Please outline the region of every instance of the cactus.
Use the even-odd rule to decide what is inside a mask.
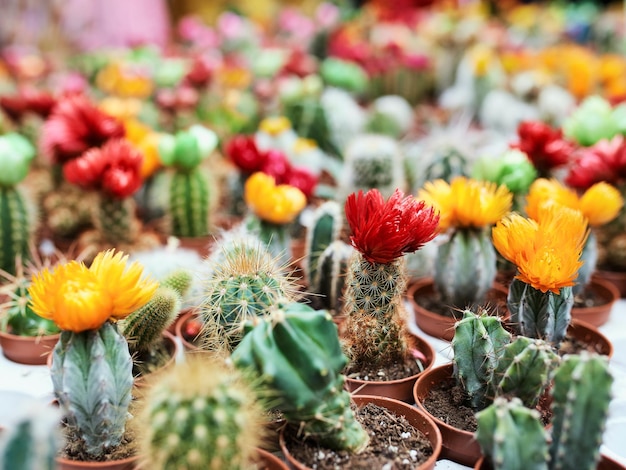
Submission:
[[[141,417],[144,434],[141,439],[141,447],[144,458],[143,465],[147,468],[184,468],[189,470],[228,469],[236,470],[249,468],[256,448],[262,441],[263,409],[256,399],[254,391],[243,379],[240,373],[214,360],[195,356],[188,359],[158,378],[149,390],[145,399],[145,407]]]
[[[585,352],[578,355],[567,355],[555,373],[552,390],[552,409],[553,413],[552,442],[550,446],[550,469],[574,468],[583,470],[596,468],[604,425],[607,419],[613,379],[609,371],[607,358]]]
[[[356,420],[350,405],[350,394],[343,388],[344,378],[341,372],[347,363],[347,358],[343,355],[337,334],[337,328],[326,311],[316,311],[305,305],[294,302],[280,304],[268,317],[254,323],[248,321],[246,334],[231,356],[234,364],[239,368],[252,370],[270,389],[275,391],[276,408],[282,411],[287,422],[298,426],[302,433],[315,439],[323,446],[333,449],[344,449],[357,452],[365,448],[369,440],[368,434]]]
[[[509,292],[507,301],[509,310],[511,314],[511,321],[517,328],[519,334],[532,338],[542,339],[558,346],[565,336],[567,328],[571,319],[571,311],[574,300],[571,287],[562,287],[559,294],[549,291],[544,293],[515,278],[509,288]]]
[[[313,285],[317,271],[318,259],[322,253],[333,241],[338,239],[343,225],[343,213],[340,205],[335,201],[327,201],[315,209],[306,234],[305,245],[304,271],[309,285]]]
[[[483,454],[489,458],[495,470],[501,469],[512,470],[547,470],[548,449],[545,432],[540,420],[538,411],[526,408],[519,399],[515,398],[508,402],[505,398],[497,398],[492,405],[477,414],[478,428],[476,434],[476,438],[481,447]],[[577,465],[570,468],[581,468]]]
[[[353,247],[340,240],[334,240],[323,252],[317,261],[317,266],[316,275],[310,286],[310,292],[320,295],[321,304],[332,313],[337,313],[341,312],[343,301],[343,294],[350,261],[354,253]]]
[[[134,201],[130,198],[121,198],[109,197],[103,194],[98,205],[94,206],[95,212],[93,219],[94,225],[105,241],[112,244],[127,243],[131,243],[135,241],[139,235],[140,231],[140,224],[135,215],[136,205]]]
[[[0,330],[9,332],[12,334],[22,336],[35,336],[50,335],[59,333],[59,329],[53,321],[41,317],[32,310],[29,303],[30,297],[27,291],[27,282],[17,280],[17,285],[13,292],[8,293],[10,300],[2,305],[6,309],[0,320]]]
[[[16,267],[16,259],[20,258],[24,260],[28,259],[29,253],[29,243],[31,236],[29,219],[26,200],[20,190],[15,187],[6,187],[0,185],[0,239],[2,243],[2,248],[0,251],[0,269],[11,273],[15,273]]]
[[[60,339],[54,349],[51,372],[54,393],[67,420],[69,426],[77,430],[77,435],[83,439],[86,453],[93,458],[101,456],[108,450],[120,444],[125,430],[133,383],[132,362],[127,343],[115,325],[107,322],[98,329],[85,331],[78,333],[63,331]]]
[[[170,199],[169,204],[173,234],[177,236],[190,237],[203,236],[209,234],[209,182],[199,167],[189,172],[177,172],[172,175],[170,186]]]
[[[193,282],[193,277],[189,270],[180,268],[173,271],[166,276],[159,284],[163,287],[167,287],[171,288],[177,292],[181,298],[185,297],[189,291]]]
[[[598,243],[594,233],[591,229],[582,250],[580,258],[583,263],[581,267],[579,268],[576,283],[572,288],[572,292],[574,296],[581,295],[590,282],[592,274],[596,269],[598,258]]]
[[[492,286],[496,275],[496,253],[491,240],[490,230],[459,229],[452,234],[449,241],[439,246],[438,253],[435,264],[434,282],[437,290],[441,295],[443,303],[461,308],[466,308],[483,301],[488,291]]]

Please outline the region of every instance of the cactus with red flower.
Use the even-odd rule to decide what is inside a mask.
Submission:
[[[561,129],[555,129],[544,123],[539,121],[524,121],[518,127],[519,142],[513,146],[526,154],[537,170],[539,176],[544,177],[550,176],[553,169],[560,167],[568,163],[572,154],[576,150],[576,145],[572,142],[564,138],[563,133]]]

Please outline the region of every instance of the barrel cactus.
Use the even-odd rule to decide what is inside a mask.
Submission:
[[[305,242],[304,270],[308,284],[311,285],[316,277],[318,260],[322,253],[333,241],[338,239],[343,225],[343,213],[340,204],[335,201],[327,201],[318,207],[314,211],[308,227]]]

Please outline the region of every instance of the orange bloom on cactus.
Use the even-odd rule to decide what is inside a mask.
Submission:
[[[35,275],[28,290],[31,297],[31,309],[40,316],[53,321],[63,330],[78,332],[99,328],[109,319],[119,320],[146,304],[151,298],[158,286],[157,282],[147,279],[142,279],[143,271],[141,266],[135,262],[127,266],[128,256],[110,250],[99,253],[89,269],[81,262],[73,261],[56,267],[52,271],[47,268]]]
[[[247,179],[244,188],[244,198],[247,205],[254,214],[262,220],[268,222],[276,224],[286,224],[292,222],[295,218],[304,208],[307,202],[306,197],[303,192],[296,187],[285,184],[276,185],[274,178],[262,172],[256,172]]]
[[[516,265],[519,271],[516,278],[543,292],[551,291],[558,294],[563,287],[573,286],[579,269],[582,264],[580,257],[588,234],[586,220],[580,211],[557,205],[550,205],[541,207],[538,213],[538,220],[527,219],[516,213],[510,214],[497,223],[492,232],[494,246],[502,256]]]
[[[424,188],[418,192],[418,199],[424,200],[426,204],[431,205],[439,212],[440,218],[439,228],[442,232],[452,227],[467,228],[480,228],[489,226],[494,224],[510,211],[512,200],[512,193],[503,185],[499,186],[492,182],[480,181],[463,177],[456,177],[449,184],[441,179],[425,183]]]

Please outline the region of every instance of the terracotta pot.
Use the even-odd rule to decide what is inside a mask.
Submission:
[[[82,470],[86,469],[105,470],[133,470],[137,467],[139,456],[134,456],[119,460],[99,462],[95,461],[83,461],[71,460],[57,456],[56,461],[58,470]]]
[[[215,239],[213,235],[205,235],[207,236],[193,237],[177,237],[179,241],[179,247],[185,249],[196,251],[202,258],[206,258],[210,251]]]
[[[435,291],[435,285],[431,277],[417,279],[409,285],[407,292],[407,298],[412,306],[416,323],[420,330],[429,335],[447,341],[451,341],[454,335],[454,326],[456,322],[462,315],[461,311],[458,312],[458,318],[444,316],[432,311],[426,309],[419,304],[416,299],[421,297],[434,295]],[[494,283],[492,288],[488,294],[488,298],[497,300],[506,303],[508,293],[508,289],[499,283]],[[505,308],[505,312],[501,312],[500,316],[505,320],[510,315]],[[487,301],[493,304],[493,300]],[[451,308],[451,311],[456,311]]]
[[[435,465],[442,449],[442,437],[437,427],[430,417],[423,411],[400,401],[389,398],[365,395],[352,396],[353,402],[360,407],[370,403],[387,409],[397,415],[404,416],[410,424],[427,437],[430,442],[433,449],[433,453],[428,460],[418,467],[418,470],[430,470],[435,468]],[[298,461],[290,454],[286,446],[284,434],[286,427],[281,430],[280,437],[280,444],[283,454],[292,467],[298,470],[310,470],[309,467]]]
[[[45,365],[52,350],[60,338],[60,334],[51,335],[36,337],[20,336],[0,331],[0,345],[6,358],[17,363],[31,365]]]
[[[257,453],[258,457],[256,461],[259,470],[289,470],[289,467],[279,458],[273,454],[269,452],[262,449],[257,449]]]
[[[614,271],[596,270],[593,275],[592,278],[605,280],[613,284],[617,288],[620,293],[620,298],[626,298],[626,272],[620,271]]]
[[[598,278],[593,278],[588,287],[595,295],[603,300],[602,304],[591,307],[581,307],[572,309],[572,318],[583,321],[596,327],[599,327],[608,321],[614,302],[620,298],[620,293],[617,287],[611,282]]]
[[[386,381],[370,381],[353,379],[346,377],[346,388],[354,395],[366,395],[387,397],[409,403],[413,403],[413,387],[418,377],[426,371],[432,368],[435,358],[435,352],[431,345],[425,340],[415,335],[411,335],[411,348],[416,349],[422,352],[426,358],[423,372],[401,379]]]
[[[625,470],[626,467],[622,465],[614,460],[604,455],[600,455],[600,460],[596,466],[596,470]],[[476,463],[474,467],[475,470],[493,470],[491,463],[486,460],[482,455],[481,457]]]
[[[197,351],[201,350],[201,348],[187,340],[183,332],[187,323],[197,315],[196,310],[194,309],[187,309],[177,320],[175,324],[175,336],[180,339],[184,349],[187,351]]]
[[[466,466],[470,466],[474,465],[481,455],[480,446],[474,437],[474,433],[456,428],[450,425],[430,414],[422,404],[428,395],[430,390],[437,384],[450,379],[453,375],[453,364],[449,363],[432,369],[423,374],[416,382],[413,391],[414,399],[416,404],[420,409],[424,410],[435,423],[441,432],[442,438],[442,445],[441,458],[452,460]]]
[[[598,354],[606,355],[610,359],[613,354],[613,345],[610,340],[595,327],[592,325],[582,321],[573,319],[567,329],[567,335],[572,337],[586,344],[593,345]]]

